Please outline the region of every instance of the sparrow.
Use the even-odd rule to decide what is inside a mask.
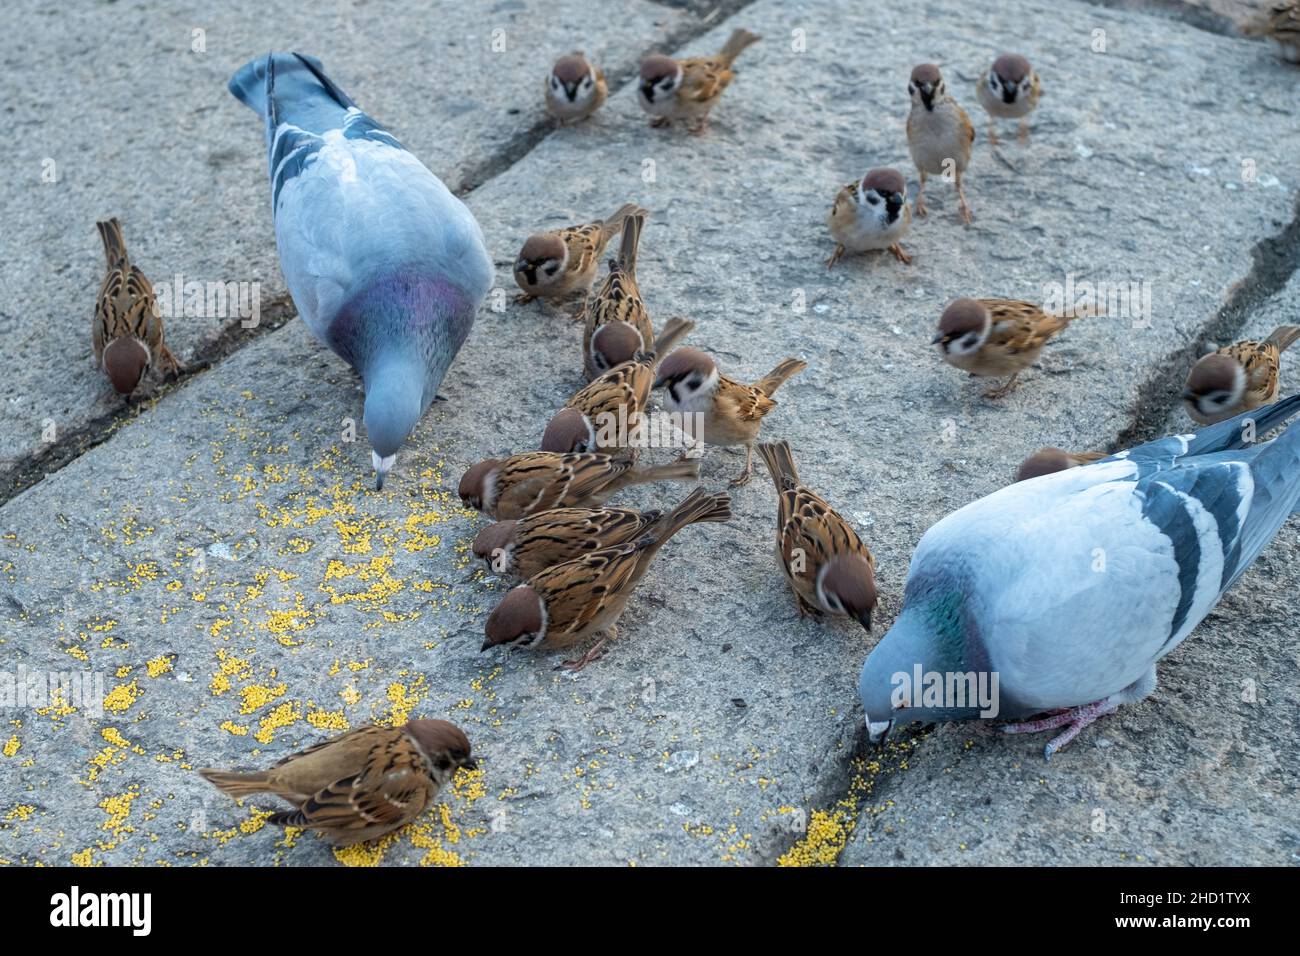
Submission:
[[[547,425],[540,447],[541,451],[560,452],[609,451],[637,445],[633,440],[644,419],[659,356],[666,354],[694,327],[694,322],[674,316],[665,326],[650,352],[638,351],[632,359],[605,372],[575,394]]]
[[[318,830],[339,847],[375,840],[417,819],[461,768],[476,770],[470,743],[462,729],[445,720],[415,719],[398,728],[368,724],[284,758],[267,771],[247,773],[202,769],[198,773],[221,790],[236,799],[264,793],[274,794],[294,806],[294,810],[274,813],[266,819],[277,825]]]
[[[516,519],[497,522],[483,529],[473,542],[473,553],[484,561],[492,572],[503,576],[527,579],[552,566],[577,559],[596,551],[638,540],[650,533],[658,533],[672,520],[671,515],[660,510],[557,508]],[[696,521],[726,521],[731,514],[724,500],[714,511],[703,513]]]
[[[898,242],[906,234],[911,222],[911,211],[906,202],[906,183],[901,173],[891,168],[871,169],[861,182],[853,182],[843,187],[836,196],[826,223],[838,246],[825,264],[832,268],[846,252],[862,252],[887,249],[903,264],[910,263],[911,259]]]
[[[1300,63],[1300,0],[1286,0],[1274,5],[1266,19],[1243,30],[1247,36],[1262,36],[1272,41],[1277,47],[1283,58],[1292,63]]]
[[[564,662],[561,666],[576,672],[599,657],[607,640],[616,637],[617,623],[631,595],[644,576],[661,546],[680,529],[697,521],[725,521],[730,517],[729,496],[725,493],[710,495],[699,487],[648,532],[634,540],[588,553],[576,559],[548,567],[510,591],[486,620],[483,650],[502,645],[547,649],[566,648],[592,635],[602,634],[600,640],[581,658]]]
[[[862,667],[859,684],[870,740],[880,743],[896,723],[1046,717],[1002,727],[1006,734],[1061,730],[1043,751],[1049,759],[1093,721],[1155,691],[1157,662],[1176,648],[1210,612],[1300,506],[1300,427],[1284,425],[1300,410],[1300,395],[1248,414],[1257,422],[1253,432],[1242,415],[1187,435],[1170,436],[1122,452],[1107,459],[1005,487],[948,515],[925,533],[912,556],[902,610]],[[898,674],[948,675],[941,690],[927,677],[922,688],[899,685]],[[1272,441],[1254,440],[1283,427]]]
[[[1105,452],[1086,452],[1074,453],[1052,446],[1046,446],[1026,458],[1017,469],[1014,481],[1018,482],[1080,466],[1109,457]]]
[[[1300,337],[1300,326],[1279,326],[1263,341],[1245,341],[1234,343],[1202,357],[1193,367],[1187,379],[1181,396],[1189,414],[1200,425],[1212,424],[1277,400],[1279,389],[1280,354]]]
[[[991,145],[997,145],[996,119],[1020,118],[1018,138],[1023,143],[1028,141],[1029,131],[1027,116],[1036,108],[1041,94],[1040,80],[1027,59],[1017,54],[1003,54],[996,59],[990,69],[984,73],[976,83],[977,98],[990,117],[989,136]]]
[[[602,454],[560,454],[545,452],[527,452],[503,460],[489,459],[479,462],[466,471],[460,480],[458,494],[466,505],[496,520],[512,519],[558,507],[576,507],[602,504],[620,490],[633,485],[666,480],[697,480],[699,473],[699,461],[682,461],[637,469],[628,455],[616,457]]]
[[[737,56],[761,37],[742,29],[736,29],[717,56],[692,57],[678,60],[661,54],[650,55],[641,61],[638,97],[642,108],[653,117],[651,126],[669,126],[673,120],[685,120],[691,132],[698,134],[706,131],[710,112],[736,75],[731,68]]]
[[[639,239],[645,216],[639,212],[631,215],[624,221],[619,256],[608,261],[609,273],[599,288],[588,295],[584,310],[584,336],[583,343],[584,371],[588,380],[632,358],[638,352],[650,347],[654,339],[652,322],[638,288],[635,271]]]
[[[434,399],[449,366],[468,335],[478,308],[494,281],[495,270],[478,223],[464,203],[326,75],[319,60],[299,54],[271,53],[242,67],[229,82],[230,93],[265,119],[275,232],[284,278],[298,311],[314,336],[350,364],[364,380],[364,423],[371,443],[376,489],[381,489],[403,443]]]
[[[130,263],[120,222],[114,218],[97,224],[107,263],[107,273],[98,293],[92,329],[93,348],[96,365],[103,369],[114,388],[120,395],[129,396],[135,391],[147,370],[155,365],[171,376],[179,375],[180,365],[165,344],[163,322],[151,284],[139,268]]]
[[[606,220],[535,234],[526,240],[517,258],[514,269],[515,280],[523,292],[516,297],[517,303],[528,303],[537,297],[556,302],[577,291],[587,292],[596,276],[600,259],[612,237],[620,232],[627,217],[634,214],[648,215],[647,211],[632,203],[626,203]]]
[[[959,212],[963,222],[970,223],[973,218],[964,194],[962,177],[969,163],[975,131],[967,114],[948,93],[938,67],[927,63],[916,66],[912,71],[908,87],[912,105],[907,119],[906,128],[910,154],[918,170],[920,182],[914,204],[916,215],[923,217],[928,215],[922,199],[928,175],[954,176],[959,199]]]
[[[955,300],[944,310],[931,343],[937,346],[945,362],[976,376],[987,377],[1011,376],[1006,383],[985,393],[988,398],[1002,397],[1015,387],[1018,375],[1036,361],[1044,345],[1076,318],[1085,317],[1082,311],[1072,316],[1050,314],[1031,302],[1005,299],[962,299]]]
[[[591,115],[605,103],[608,91],[605,75],[588,61],[582,52],[575,52],[557,59],[544,83],[544,92],[547,113],[556,119],[558,126],[584,119]]]
[[[869,632],[877,596],[874,558],[849,523],[821,497],[801,483],[788,441],[759,444],[759,451],[775,484],[778,498],[776,554],[795,596],[800,615],[844,615],[855,619]]]
[[[746,385],[721,376],[713,359],[701,350],[682,347],[669,355],[661,364],[654,388],[666,388],[664,405],[670,411],[693,417],[687,422],[693,439],[717,446],[745,446],[746,452],[745,465],[740,475],[730,482],[734,486],[746,484],[752,475],[752,456],[762,420],[777,404],[771,397],[784,382],[807,367],[807,362],[788,357],[763,378],[751,385]]]

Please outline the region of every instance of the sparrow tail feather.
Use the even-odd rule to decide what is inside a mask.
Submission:
[[[199,770],[200,775],[228,795],[237,798],[268,792],[269,776],[266,772],[252,773],[242,773],[221,771],[209,768]]]
[[[808,366],[805,361],[793,358],[787,358],[780,363],[770,372],[753,385],[769,398],[790,378],[804,370]]]
[[[723,61],[726,66],[730,67],[741,52],[749,46],[761,39],[758,35],[752,33],[742,28],[737,28],[731,35],[718,55],[719,59]]]
[[[103,246],[108,267],[113,268],[129,262],[123,233],[117,217],[109,220],[97,222],[97,226]]]
[[[645,217],[649,212],[635,203],[629,202],[620,207],[617,211],[602,223],[602,232],[606,240],[621,230],[629,217],[638,213]]]
[[[1279,351],[1284,351],[1291,345],[1300,338],[1300,326],[1292,325],[1286,325],[1276,328],[1266,339],[1267,343],[1275,345]]]
[[[690,524],[703,521],[724,522],[731,518],[730,497],[727,493],[708,494],[703,488],[696,488],[681,503],[658,522],[655,528],[642,538],[640,543],[645,542],[655,545],[660,545],[682,528]]]
[[[620,252],[617,262],[620,269],[635,277],[635,269],[639,239],[645,216],[639,211],[626,218],[623,224]]]
[[[700,463],[699,459],[688,459],[631,471],[628,475],[628,484],[646,483],[667,480],[695,480],[699,478]]]
[[[653,343],[655,357],[662,357],[674,349],[679,341],[695,327],[695,323],[691,320],[673,316],[665,325],[660,335]]]
[[[758,449],[770,474],[774,481],[778,494],[789,488],[798,487],[799,477],[788,441],[784,441],[759,443]]]

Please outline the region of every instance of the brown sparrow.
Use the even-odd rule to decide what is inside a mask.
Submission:
[[[546,109],[549,115],[556,119],[559,126],[584,119],[591,115],[605,103],[608,91],[605,75],[588,61],[582,52],[575,52],[557,59],[544,84]]]
[[[680,529],[699,520],[724,521],[730,516],[729,497],[724,493],[711,496],[698,487],[657,525],[636,540],[598,550],[541,571],[508,593],[486,621],[483,650],[505,644],[530,648],[555,649],[568,647],[587,637],[603,632],[601,640],[579,659],[564,662],[563,667],[576,671],[598,658],[606,641],[616,636],[616,625],[632,592],[644,576],[660,547]]]
[[[637,285],[635,270],[639,239],[645,216],[639,212],[628,217],[624,222],[619,257],[608,262],[609,273],[599,288],[587,296],[584,312],[585,325],[583,345],[584,371],[588,380],[632,358],[638,352],[650,348],[654,339],[653,325]]]
[[[106,257],[108,271],[98,294],[92,328],[93,349],[96,364],[104,370],[116,391],[127,397],[137,388],[146,371],[155,364],[173,377],[181,371],[179,364],[165,344],[163,323],[151,284],[141,271],[130,262],[119,221],[115,218],[97,224]]]
[[[576,559],[595,551],[638,540],[648,533],[662,529],[672,517],[659,510],[559,508],[533,514],[519,519],[497,522],[483,529],[473,543],[473,554],[485,561],[492,572],[505,576],[528,578],[552,566]],[[729,506],[723,500],[715,511],[702,514],[696,521],[726,521],[730,515]]]
[[[479,462],[466,471],[459,484],[458,494],[466,505],[497,520],[512,519],[553,508],[599,505],[622,489],[637,484],[668,480],[697,480],[699,473],[699,461],[683,461],[637,469],[629,455],[617,457],[600,454],[558,454],[546,452],[530,452],[515,455],[504,460],[490,459]]]
[[[1300,63],[1300,0],[1286,0],[1273,6],[1267,18],[1262,22],[1244,29],[1244,33],[1249,36],[1262,36],[1274,42],[1284,59],[1293,63]]]
[[[459,769],[477,770],[468,739],[460,728],[444,720],[415,719],[398,728],[366,725],[288,756],[265,772],[245,773],[203,769],[198,772],[225,793],[237,799],[263,793],[275,794],[297,808],[272,814],[268,821],[279,825],[319,830],[339,847],[377,839],[417,819]]]
[[[1189,415],[1202,426],[1215,423],[1278,400],[1280,354],[1300,337],[1300,326],[1279,326],[1263,341],[1245,341],[1234,343],[1202,357],[1193,367],[1186,381],[1182,396]]]
[[[576,393],[548,423],[540,447],[541,451],[562,452],[608,451],[628,447],[629,437],[637,428],[647,406],[659,356],[666,354],[694,327],[694,322],[676,317],[669,320],[650,352],[637,352],[633,359],[607,371]]]
[[[1022,143],[1028,142],[1029,130],[1027,117],[1037,106],[1041,93],[1041,84],[1027,59],[1017,54],[1003,54],[996,59],[990,69],[984,73],[976,83],[977,98],[990,117],[989,136],[991,145],[997,145],[996,119],[1020,118],[1018,138]]]
[[[911,211],[906,202],[906,183],[901,173],[891,168],[871,169],[861,181],[848,184],[837,194],[827,221],[830,232],[837,242],[837,247],[826,263],[828,268],[833,267],[847,251],[856,253],[887,249],[902,263],[910,263],[911,257],[903,251],[899,242],[911,224]]]
[[[948,93],[938,67],[927,62],[913,68],[908,86],[912,104],[907,120],[906,129],[910,153],[919,173],[920,182],[914,204],[916,215],[923,217],[928,215],[922,199],[928,175],[954,174],[959,200],[959,214],[968,224],[973,218],[964,194],[962,176],[969,164],[975,133],[968,115]]]
[[[786,380],[805,369],[808,363],[794,358],[787,358],[763,378],[751,385],[746,385],[721,376],[712,358],[700,350],[682,347],[670,355],[662,362],[654,388],[666,388],[665,408],[683,415],[702,416],[700,430],[691,425],[694,439],[718,446],[745,445],[746,455],[743,471],[731,484],[742,485],[751,478],[753,449],[763,419],[777,404],[771,397]]]
[[[661,54],[648,56],[641,61],[638,94],[641,107],[653,117],[651,126],[665,126],[676,120],[685,120],[691,132],[699,134],[707,128],[709,113],[736,75],[731,68],[737,55],[761,38],[743,29],[738,29],[733,32],[721,51],[715,56],[696,57],[677,60]]]
[[[801,617],[808,614],[819,617],[822,613],[851,616],[870,632],[872,612],[877,602],[874,558],[852,527],[822,497],[801,484],[788,441],[759,444],[759,451],[775,484],[778,496],[776,555],[795,595]]]
[[[1024,301],[1001,299],[956,299],[946,308],[939,321],[938,331],[932,340],[948,364],[980,377],[1011,376],[1004,385],[986,392],[984,397],[997,398],[1009,393],[1015,386],[1019,373],[1034,364],[1045,344],[1076,318],[1049,314],[1037,305]]]
[[[525,303],[537,298],[558,301],[577,291],[587,292],[596,277],[600,260],[610,239],[621,231],[628,215],[648,213],[634,203],[626,203],[607,220],[535,234],[526,240],[516,260],[514,274],[522,293],[516,297],[516,302]]]
[[[1080,466],[1109,457],[1105,452],[1088,452],[1072,453],[1053,446],[1046,446],[1025,459],[1018,468],[1014,481],[1018,482]]]

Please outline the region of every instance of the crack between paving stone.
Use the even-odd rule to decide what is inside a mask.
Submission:
[[[185,372],[176,381],[163,384],[146,399],[102,414],[61,435],[54,443],[37,448],[26,460],[0,474],[0,507],[47,476],[58,471],[109,438],[123,424],[138,415],[150,411],[185,382],[196,377],[263,336],[282,327],[297,314],[287,293],[263,309],[263,320],[257,328],[249,331],[236,324],[224,328],[219,335],[198,347]],[[453,192],[462,198],[520,163],[555,130],[548,117],[512,138],[498,153],[463,174]],[[711,11],[688,20],[649,48],[649,52],[671,53],[749,5],[755,0],[735,0],[718,4]],[[619,92],[636,78],[637,67],[626,67],[607,77],[613,95]],[[688,2],[649,0],[657,5],[692,12]]]
[[[1243,34],[1234,22],[1226,16],[1204,8],[1194,6],[1179,0],[1081,0],[1089,5],[1128,12],[1144,14],[1179,21],[1199,30],[1217,35],[1242,39]]]

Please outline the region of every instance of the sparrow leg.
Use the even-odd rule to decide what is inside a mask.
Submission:
[[[920,183],[918,189],[914,202],[914,213],[917,217],[924,218],[929,215],[923,201],[923,194],[927,177],[925,172],[918,170],[920,179]]]
[[[1003,725],[1000,729],[1005,734],[1035,733],[1065,727],[1064,732],[1053,738],[1046,746],[1044,751],[1045,759],[1050,760],[1053,755],[1064,747],[1084,729],[1100,717],[1114,712],[1120,706],[1112,697],[1086,705],[1067,709],[1059,713],[1037,720]]]
[[[750,481],[753,471],[752,465],[753,445],[746,445],[746,455],[744,467],[740,475],[736,478],[731,480],[730,485],[734,487],[742,486]]]
[[[159,343],[158,350],[159,366],[166,376],[172,379],[178,378],[181,368],[180,364],[168,348],[164,343]]]
[[[826,261],[826,265],[828,269],[833,267],[842,257],[846,251],[844,244],[837,244],[836,248],[830,257]]]
[[[913,258],[904,251],[899,243],[895,243],[889,247],[889,251],[903,264],[910,264]]]
[[[995,147],[999,145],[996,129],[996,122],[990,117],[989,130],[989,141],[991,146]]]
[[[963,222],[969,225],[973,221],[973,217],[965,196],[962,180],[962,174],[959,170],[956,174],[956,186],[959,198],[959,215]]]
[[[1027,146],[1029,142],[1029,126],[1026,118],[1022,118],[1019,126],[1018,135],[1018,142],[1023,146]]]
[[[518,304],[526,304],[534,301],[537,297],[531,294],[521,292],[514,297],[514,301]]]
[[[667,117],[659,116],[651,119],[650,126],[654,128],[662,128],[670,125],[671,120]]]
[[[707,114],[699,120],[689,131],[693,135],[702,135],[708,130],[709,124],[709,118]]]
[[[561,670],[566,670],[572,673],[576,673],[595,661],[604,656],[606,643],[615,635],[616,629],[611,627],[605,636],[601,637],[588,651],[578,658],[564,661],[554,669]]]
[[[1000,386],[989,390],[984,393],[984,397],[993,399],[1003,397],[1014,389],[1017,383],[1019,372],[1015,372],[1007,382]]]

